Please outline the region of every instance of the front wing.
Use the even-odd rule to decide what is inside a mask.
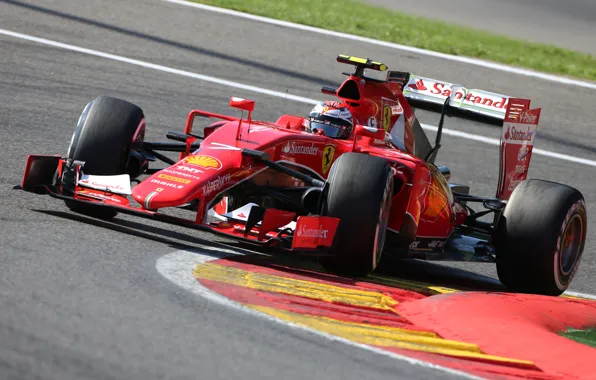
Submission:
[[[273,209],[268,209],[255,205],[249,209],[247,217],[232,217],[218,222],[204,223],[199,216],[194,220],[177,217],[153,210],[144,209],[142,205],[132,206],[126,192],[107,187],[103,189],[95,183],[92,188],[81,181],[83,177],[80,167],[75,163],[74,183],[70,186],[62,180],[66,161],[59,156],[37,155],[29,155],[21,185],[16,187],[25,191],[40,194],[47,194],[54,198],[99,208],[111,209],[117,212],[226,236],[239,240],[266,246],[273,246],[307,255],[329,255],[335,240],[335,235],[340,219],[330,217],[314,215],[296,217],[296,213]],[[114,176],[94,176],[98,178],[104,177],[106,183],[110,183]]]

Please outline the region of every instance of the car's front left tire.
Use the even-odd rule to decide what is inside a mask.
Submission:
[[[120,99],[104,96],[100,96],[88,103],[81,115],[71,139],[67,154],[68,159],[84,162],[83,173],[94,175],[115,175],[127,173],[130,155],[134,145],[142,143],[145,133],[145,119],[143,111],[138,106]],[[115,210],[72,201],[65,201],[66,205],[73,211],[87,215],[104,219],[110,219],[118,215]]]

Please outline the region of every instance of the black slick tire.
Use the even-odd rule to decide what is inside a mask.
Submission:
[[[497,270],[500,281],[511,290],[516,292],[558,296],[568,288],[579,267],[585,244],[587,225],[586,206],[582,194],[574,188],[557,183],[541,180],[528,180],[519,184],[513,192],[499,221],[493,241],[497,252]]]
[[[328,179],[329,186],[324,206],[323,215],[339,218],[340,222],[337,229],[332,250],[333,256],[322,257],[321,262],[325,269],[335,274],[359,277],[365,276],[374,271],[380,260],[384,245],[393,189],[393,179],[389,165],[384,159],[364,154],[352,153],[345,153],[339,157],[332,167]]]
[[[71,143],[68,149],[67,157],[71,159],[84,162],[83,173],[93,175],[113,175],[126,174],[130,154],[134,143],[143,142],[145,131],[145,119],[143,111],[138,106],[120,99],[104,96],[100,96],[88,103],[80,117],[72,137]],[[67,206],[73,211],[102,219],[110,219],[116,216],[117,212],[111,209],[69,201],[65,201]]]

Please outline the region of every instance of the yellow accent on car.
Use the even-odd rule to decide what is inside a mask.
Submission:
[[[352,63],[360,65],[364,65],[367,69],[368,68],[376,70],[383,71],[387,70],[387,65],[377,61],[371,61],[368,59],[359,57],[344,55],[338,55],[337,60],[343,63]]]

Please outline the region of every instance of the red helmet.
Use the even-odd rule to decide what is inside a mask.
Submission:
[[[348,108],[342,103],[335,101],[323,101],[316,105],[309,114],[307,122],[305,126],[307,131],[314,133],[320,131],[327,136],[331,138],[345,139],[349,137],[353,128],[353,120],[352,115]]]

